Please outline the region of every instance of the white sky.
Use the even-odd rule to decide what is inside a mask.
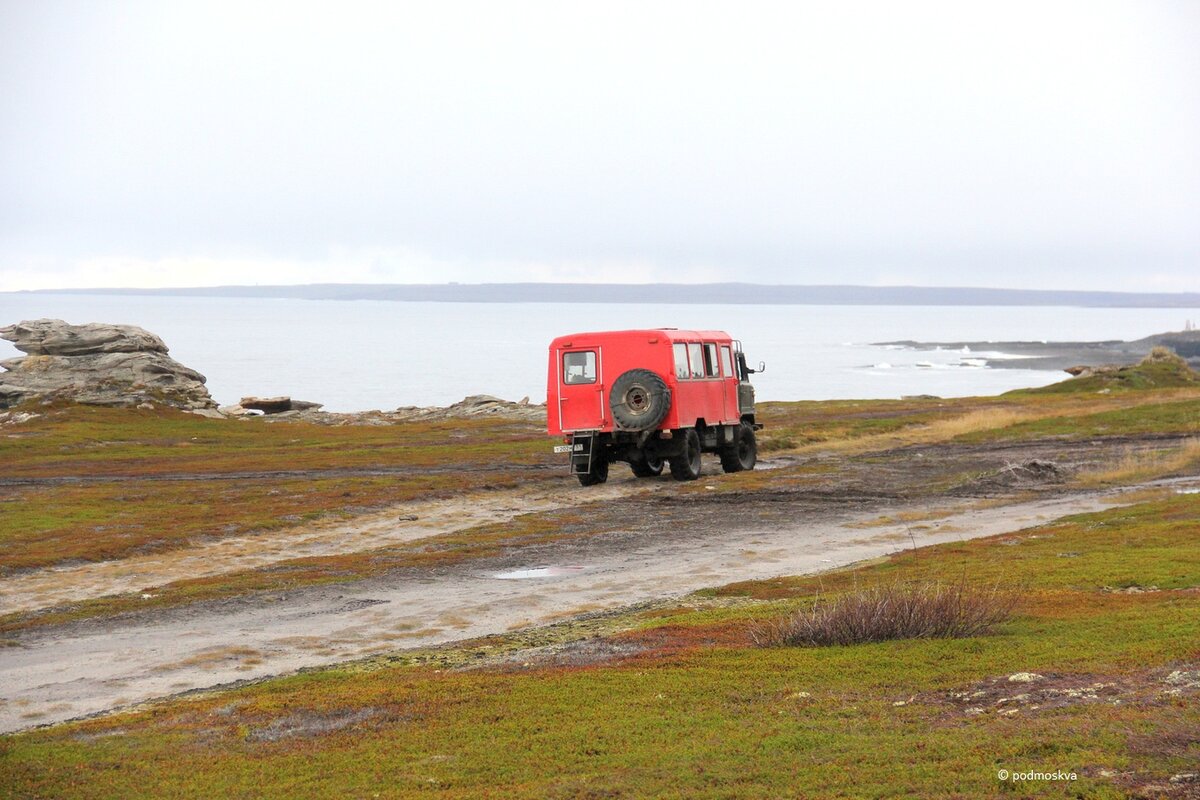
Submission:
[[[0,0],[0,290],[77,286],[186,286],[237,283],[515,281],[751,281],[1199,291],[1200,281],[1200,2],[970,2],[630,3],[76,2]]]

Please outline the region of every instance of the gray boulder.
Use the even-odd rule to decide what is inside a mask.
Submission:
[[[63,399],[92,405],[131,406],[149,402],[190,410],[215,409],[216,405],[205,386],[204,376],[169,357],[167,347],[159,337],[137,326],[100,323],[73,325],[61,320],[42,319],[22,322],[0,328],[0,336],[28,355],[0,362],[6,372],[0,373],[0,408],[13,406],[26,401]]]

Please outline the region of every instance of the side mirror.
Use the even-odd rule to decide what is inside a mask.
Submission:
[[[757,373],[761,373],[765,372],[765,362],[760,361],[758,365],[758,367],[756,371]]]

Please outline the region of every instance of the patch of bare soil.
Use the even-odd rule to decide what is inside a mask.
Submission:
[[[363,728],[364,724],[383,716],[385,711],[379,708],[367,707],[364,708],[322,712],[306,711],[298,711],[273,719],[269,723],[259,726],[250,726],[245,736],[246,740],[252,742],[276,742],[287,739],[308,738],[328,734],[349,728]]]
[[[926,702],[948,706],[952,717],[970,717],[984,715],[1012,716],[1087,704],[1165,704],[1178,697],[1200,695],[1200,665],[1186,664],[1167,669],[1157,669],[1122,675],[1096,675],[1019,672],[991,678],[971,686],[921,698]]]

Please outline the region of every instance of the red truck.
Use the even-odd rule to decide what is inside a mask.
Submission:
[[[652,329],[580,333],[557,337],[550,343],[547,394],[548,433],[565,441],[554,450],[570,454],[571,471],[585,487],[607,481],[610,462],[627,462],[638,477],[659,476],[667,463],[676,480],[695,480],[700,474],[702,452],[718,453],[725,472],[754,469],[757,453],[755,432],[763,427],[755,419],[754,391],[748,376],[765,368],[749,369],[739,343],[723,331]]]

